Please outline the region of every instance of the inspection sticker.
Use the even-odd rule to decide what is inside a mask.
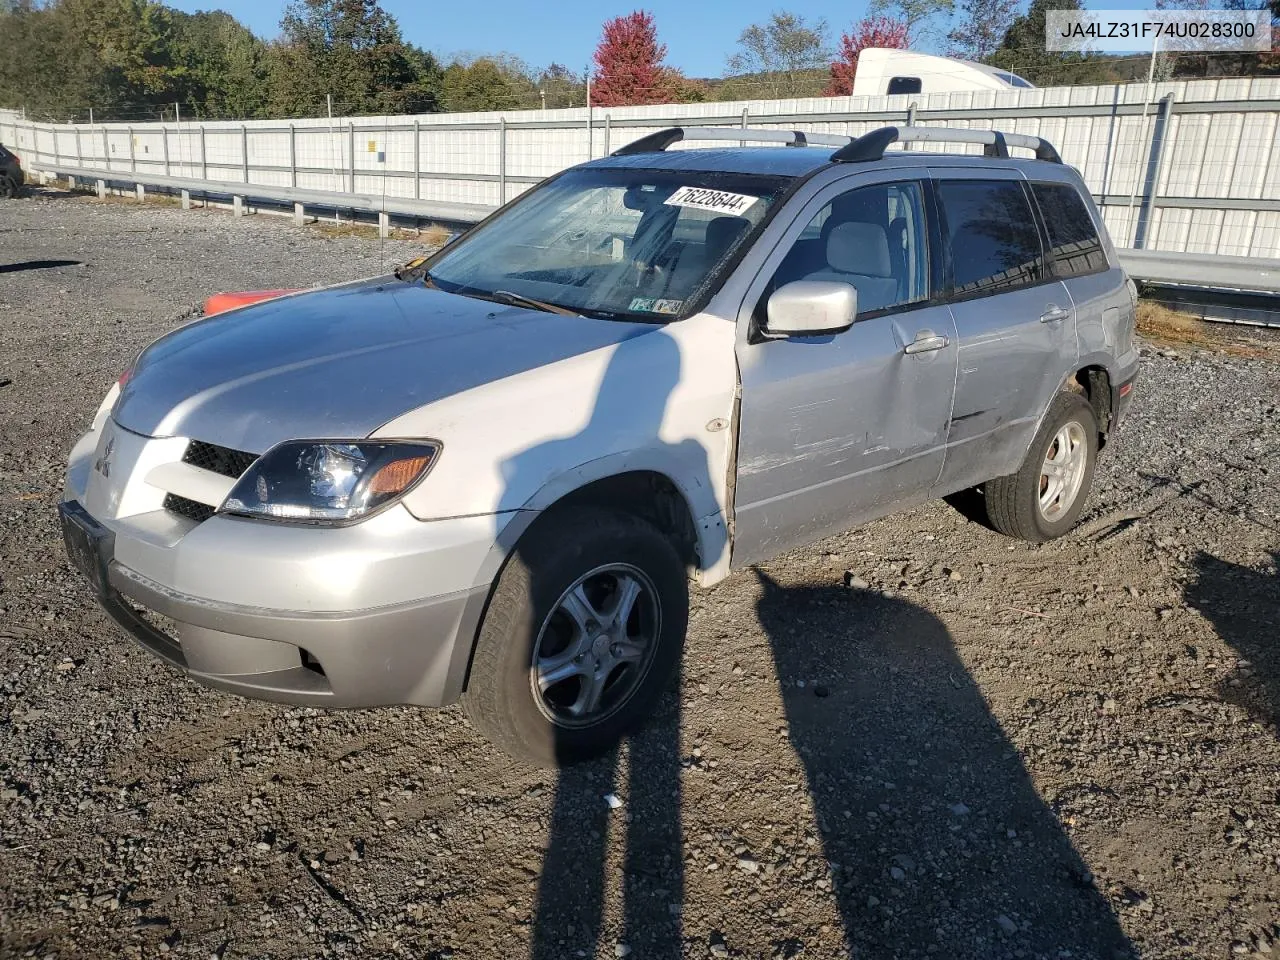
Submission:
[[[691,186],[684,186],[675,191],[664,204],[720,212],[731,215],[741,215],[758,201],[759,197]]]

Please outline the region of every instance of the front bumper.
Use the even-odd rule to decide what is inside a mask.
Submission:
[[[76,500],[66,500],[59,507],[69,558],[88,579],[105,611],[143,647],[200,683],[252,698],[325,707],[364,707],[400,704],[439,706],[456,700],[464,686],[473,642],[488,593],[486,584],[426,599],[344,611],[284,610],[222,602],[191,596],[160,584],[119,561],[115,532],[96,520]]]

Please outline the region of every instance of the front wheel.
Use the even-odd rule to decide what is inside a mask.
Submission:
[[[1019,471],[1013,475],[992,480],[983,485],[987,517],[1000,533],[1032,542],[1043,542],[1063,535],[1073,527],[1084,508],[1092,482],[1098,449],[1098,425],[1090,404],[1078,393],[1062,392],[1055,397]]]
[[[688,583],[683,563],[671,543],[650,524],[626,513],[583,507],[544,516],[526,533],[499,577],[479,634],[463,705],[479,730],[507,752],[543,765],[562,766],[604,752],[652,711],[681,655],[688,619]]]

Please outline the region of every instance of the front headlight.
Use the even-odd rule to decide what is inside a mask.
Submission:
[[[288,441],[269,450],[239,480],[220,508],[221,513],[306,522],[341,523],[359,520],[394,502],[423,478],[439,452],[438,443],[356,440],[352,441]]]

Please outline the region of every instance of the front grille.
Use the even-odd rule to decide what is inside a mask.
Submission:
[[[246,472],[252,463],[259,457],[255,454],[236,450],[196,440],[192,440],[188,445],[182,459],[186,463],[236,480]]]
[[[203,522],[213,516],[216,512],[216,508],[169,492],[165,498],[163,504],[164,509],[199,523]]]

